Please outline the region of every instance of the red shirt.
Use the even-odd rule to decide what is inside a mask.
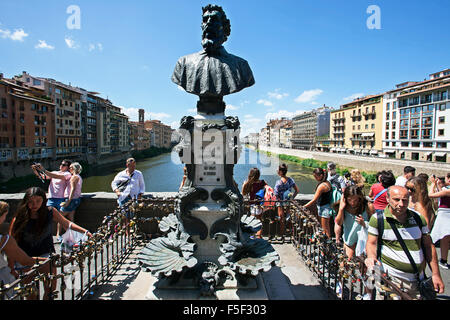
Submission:
[[[374,208],[384,210],[388,204],[387,199],[387,192],[385,192],[377,198],[374,202]],[[380,192],[385,189],[381,184],[382,183],[377,183],[371,186],[371,188],[373,198]]]

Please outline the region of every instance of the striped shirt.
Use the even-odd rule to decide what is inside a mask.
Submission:
[[[412,266],[406,254],[402,248],[398,240],[387,219],[391,221],[395,224],[411,255],[416,264],[420,274],[425,269],[426,263],[421,245],[422,234],[430,234],[425,220],[420,214],[419,216],[422,222],[422,231],[417,224],[413,216],[413,212],[408,208],[406,222],[402,223],[395,219],[387,206],[384,212],[384,229],[382,237],[381,261],[383,268],[389,275],[410,281],[416,281],[417,279]],[[378,236],[377,219],[378,214],[374,214],[370,219],[368,233],[374,236]]]

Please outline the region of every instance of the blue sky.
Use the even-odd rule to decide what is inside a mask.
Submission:
[[[109,98],[133,120],[137,120],[137,108],[146,109],[146,118],[159,119],[175,128],[184,114],[194,115],[197,97],[180,90],[170,79],[178,57],[201,50],[201,7],[209,3],[221,5],[231,22],[231,34],[225,45],[227,51],[246,59],[252,68],[256,82],[254,86],[224,98],[228,106],[226,114],[239,116],[244,134],[259,131],[266,121],[277,116],[290,116],[302,110],[310,110],[325,104],[336,108],[358,95],[381,93],[394,88],[395,84],[411,80],[423,80],[431,73],[450,67],[448,34],[450,27],[448,16],[450,5],[449,0],[411,1],[388,0],[341,0],[273,0],[225,0],[221,1],[183,0],[153,1],[80,0],[0,1],[0,70],[7,78],[26,70],[33,75],[48,77],[93,91]],[[69,29],[66,24],[71,15],[65,11],[71,4],[80,7],[80,29]],[[368,29],[367,22],[374,12],[366,13],[371,4],[380,8],[381,29]]]

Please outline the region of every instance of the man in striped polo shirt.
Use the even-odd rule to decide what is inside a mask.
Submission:
[[[427,262],[432,270],[432,280],[436,291],[440,293],[444,293],[444,284],[440,275],[437,258],[436,249],[432,244],[427,225],[425,219],[419,215],[422,222],[422,230],[419,226],[413,216],[414,213],[408,209],[409,193],[406,188],[399,186],[391,186],[387,192],[388,205],[384,211],[384,215],[383,219],[384,227],[381,244],[381,258],[377,257],[378,226],[376,214],[372,215],[369,224],[367,245],[366,246],[367,258],[365,262],[366,266],[370,269],[377,263],[391,276],[393,282],[400,287],[406,289],[408,294],[414,298],[420,298],[417,279],[410,261],[401,246],[389,222],[395,224],[410,253],[414,260],[420,273],[421,280]],[[422,251],[422,242],[425,252]]]

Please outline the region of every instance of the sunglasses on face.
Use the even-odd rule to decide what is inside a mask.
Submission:
[[[415,188],[411,187],[406,187],[407,190],[413,193],[415,192]]]
[[[68,166],[68,164],[66,163],[61,163],[61,166]]]

